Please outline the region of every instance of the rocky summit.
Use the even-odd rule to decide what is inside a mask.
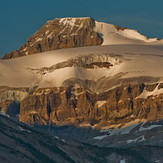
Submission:
[[[16,57],[29,55],[37,53],[42,52],[58,49],[76,47],[90,46],[97,45],[101,45],[102,43],[102,39],[98,33],[94,31],[95,23],[94,19],[88,18],[64,18],[60,19],[56,18],[56,19],[47,22],[43,27],[27,40],[26,44],[25,44],[18,50],[16,50],[8,54],[7,54],[2,58],[7,59],[14,58]]]

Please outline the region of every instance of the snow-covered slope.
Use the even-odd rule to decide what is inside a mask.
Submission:
[[[103,38],[103,42],[102,45],[122,44],[139,44],[156,43],[161,43],[161,41],[157,41],[159,40],[156,38],[154,38],[150,39],[145,36],[141,34],[137,31],[132,29],[129,29],[121,27],[114,25],[101,22],[96,21],[95,31],[99,33],[102,37]]]
[[[106,46],[101,46],[87,47],[67,49],[57,50],[38,54],[30,56],[22,57],[10,60],[0,60],[0,86],[21,87],[29,87],[31,88],[35,86],[42,87],[56,87],[64,85],[66,80],[72,79],[85,81],[86,80],[92,81],[96,81],[102,78],[111,78],[115,77],[119,74],[121,79],[136,77],[152,77],[157,78],[161,80],[163,76],[163,46],[158,46],[150,45],[152,46],[142,45],[108,45]]]

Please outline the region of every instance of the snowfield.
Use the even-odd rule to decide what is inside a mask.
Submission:
[[[125,44],[144,44],[149,43],[154,44],[160,43],[163,41],[156,39],[158,38],[150,38],[150,39],[145,36],[141,34],[137,31],[136,30],[128,29],[121,27],[116,26],[114,25],[96,21],[95,31],[99,33],[103,38],[103,40],[104,40],[102,45],[106,45]]]
[[[163,46],[159,45],[106,45],[102,46],[87,47],[64,49],[51,51],[23,57],[7,60],[0,60],[0,86],[21,87],[32,87],[36,86],[41,87],[55,87],[62,86],[65,81],[69,79],[89,80],[96,81],[102,77],[106,78],[113,77],[121,73],[121,79],[128,78],[145,76],[159,78],[157,79],[162,80],[163,76]],[[101,67],[95,66],[92,68],[85,68],[86,63],[91,64],[98,61],[98,59],[100,63],[108,62],[113,66],[107,67]],[[62,63],[70,62],[76,60],[73,65],[62,66]],[[47,70],[56,65],[60,63],[61,67],[50,71]],[[36,72],[44,68],[48,71],[43,74]],[[97,57],[98,58],[95,60],[91,58]],[[143,97],[148,96],[143,94]]]

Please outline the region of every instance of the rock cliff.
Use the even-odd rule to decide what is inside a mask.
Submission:
[[[97,94],[87,90],[87,89],[80,87],[67,87],[53,88],[45,89],[41,88],[37,90],[32,94],[21,102],[20,111],[20,121],[30,124],[41,125],[67,125],[84,126],[82,125],[90,126],[97,129],[101,129],[102,127],[109,126],[117,124],[121,124],[121,126],[126,123],[133,121],[137,119],[145,119],[149,121],[154,120],[158,120],[163,118],[163,98],[162,94],[156,96],[152,95],[145,97],[143,97],[144,92],[151,92],[157,89],[161,89],[161,85],[157,83],[158,84],[128,84],[120,86],[103,93]]]

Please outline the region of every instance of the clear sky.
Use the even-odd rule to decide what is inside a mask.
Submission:
[[[163,0],[0,0],[0,56],[2,56],[6,53],[19,48],[19,47],[25,43],[28,38],[44,25],[45,21],[51,20],[55,18],[68,17],[91,17],[96,20],[111,23],[129,28],[136,29],[146,36],[151,37],[156,37],[163,38]]]

